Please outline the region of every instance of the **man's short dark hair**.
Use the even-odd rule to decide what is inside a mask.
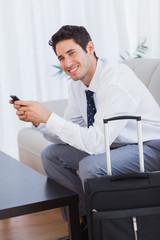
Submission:
[[[86,29],[82,26],[66,25],[64,26],[63,26],[52,36],[50,42],[49,40],[49,45],[52,46],[53,49],[56,55],[57,55],[56,50],[56,44],[61,41],[64,40],[73,39],[77,44],[81,46],[84,51],[87,52],[86,48],[89,41],[93,41],[92,40],[89,34]],[[95,52],[94,53],[94,54],[97,59]]]

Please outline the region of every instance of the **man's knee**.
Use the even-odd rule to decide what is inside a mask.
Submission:
[[[79,164],[79,173],[80,177],[83,176],[87,175],[88,171],[88,166],[87,168],[88,164],[87,165],[88,160],[87,162],[88,157],[86,157],[80,161]]]
[[[93,160],[93,156],[91,155],[89,156],[88,156],[82,159],[79,163],[79,175],[82,181],[83,184],[84,182],[84,180],[88,178],[91,178],[96,177],[96,172],[93,162],[94,162]]]
[[[55,144],[52,144],[48,146],[41,152],[41,157],[44,168],[46,166],[48,166],[49,160],[54,158],[54,148]]]
[[[46,158],[47,154],[46,147],[43,151],[42,149],[41,155],[42,163]]]

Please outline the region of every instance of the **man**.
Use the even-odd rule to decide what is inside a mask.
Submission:
[[[69,91],[68,105],[65,111],[64,118],[60,117],[43,107],[40,103],[31,101],[15,101],[14,106],[17,110],[17,114],[20,120],[32,122],[45,136],[48,140],[58,143],[48,146],[42,153],[42,159],[46,173],[51,178],[71,189],[79,194],[79,212],[82,217],[86,216],[84,193],[83,188],[84,178],[100,177],[107,174],[106,169],[106,165],[103,123],[103,117],[113,115],[120,113],[124,113],[139,115],[142,117],[142,128],[143,134],[145,170],[151,171],[160,169],[160,108],[145,86],[125,64],[114,64],[98,59],[95,53],[94,46],[90,36],[84,27],[72,26],[67,26],[62,27],[58,32],[53,35],[49,43],[53,48],[60,62],[62,69],[73,79]],[[139,171],[139,160],[135,122],[131,120],[110,122],[109,132],[110,138],[112,166],[112,173],[115,174]],[[66,214],[63,208],[63,216],[66,220]]]

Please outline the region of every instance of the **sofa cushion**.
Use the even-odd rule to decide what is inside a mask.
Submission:
[[[159,92],[160,88],[160,59],[148,59],[141,58],[139,59],[131,59],[124,62],[134,71],[134,72],[137,76],[138,77],[142,80],[149,90],[159,105],[160,107],[160,96]]]

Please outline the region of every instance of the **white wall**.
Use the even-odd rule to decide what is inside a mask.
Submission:
[[[96,47],[96,52],[99,57],[104,57],[110,60],[119,60],[119,54],[124,53],[127,49],[131,54],[135,49],[139,40],[147,36],[147,44],[149,48],[147,57],[160,58],[160,13],[160,0],[62,0],[0,0],[0,149],[18,159],[17,142],[17,134],[20,129],[25,126],[29,126],[29,123],[25,124],[16,118],[15,111],[8,103],[10,94],[17,94],[21,99],[30,100],[37,100],[42,101],[67,97],[67,90],[68,82],[57,77],[52,77],[55,71],[52,65],[57,64],[57,59],[48,43],[49,38],[63,25],[69,24],[85,26],[91,35]]]

